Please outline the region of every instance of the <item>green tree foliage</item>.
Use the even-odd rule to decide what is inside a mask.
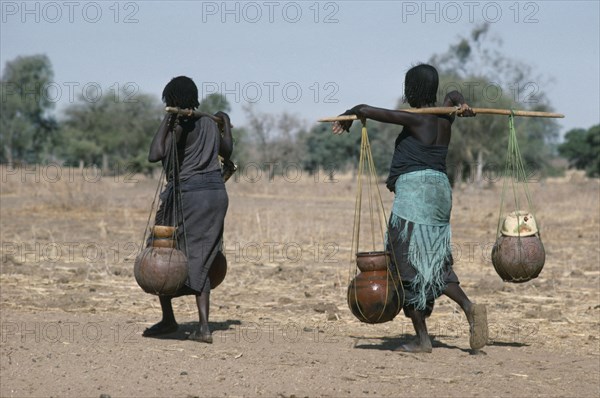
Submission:
[[[301,167],[310,172],[316,172],[317,170],[343,172],[356,169],[359,163],[362,126],[360,122],[354,122],[349,133],[345,133],[339,136],[333,136],[330,124],[321,123],[313,126],[309,131],[303,133],[302,142],[307,149]],[[393,143],[400,131],[399,126],[389,125],[369,120],[367,124],[368,135],[374,162],[378,174],[383,175],[388,172],[394,149]]]
[[[440,75],[438,103],[442,102],[447,93],[454,90],[461,92],[470,106],[475,107],[536,110],[541,111],[552,111],[542,88],[546,82],[534,74],[529,66],[514,60],[502,53],[500,41],[489,34],[489,25],[476,26],[468,37],[461,38],[444,53],[433,55],[428,62],[437,68]],[[508,118],[489,115],[479,115],[473,118],[456,120],[453,126],[453,135],[447,161],[448,173],[451,180],[462,181],[466,179],[482,182],[487,177],[496,178],[503,169],[508,142]],[[554,120],[537,118],[517,118],[515,122],[524,163],[528,169],[542,170],[547,173],[551,171],[552,150],[558,136],[558,125]],[[310,130],[305,138],[307,145],[306,168],[327,162],[331,155],[340,166],[351,164],[356,167],[358,158],[353,158],[348,154],[356,153],[345,145],[360,145],[360,123],[355,123],[350,133],[356,142],[341,141],[339,137],[332,137],[328,126],[316,126]],[[402,127],[367,121],[373,155],[378,173],[384,175],[388,173],[395,139]],[[408,107],[399,99],[397,109]]]
[[[531,67],[507,57],[500,51],[501,43],[498,39],[489,36],[489,25],[482,25],[475,28],[468,38],[461,38],[457,44],[451,45],[446,53],[432,56],[430,62],[440,71],[440,90],[438,100],[442,100],[449,91],[456,90],[461,92],[470,106],[488,108],[521,109],[540,111],[552,111],[549,102],[542,89],[546,82],[540,77],[533,74]],[[481,182],[486,176],[490,177],[503,170],[508,139],[508,118],[489,115],[479,115],[474,118],[456,120],[453,129],[453,141],[449,149],[448,160],[448,173],[451,179],[459,181],[469,179]],[[529,171],[533,169],[547,173],[553,173],[551,163],[553,146],[558,138],[558,124],[553,119],[537,118],[516,118],[515,125],[524,162]]]
[[[53,71],[50,61],[46,55],[35,55],[31,56],[21,56],[7,62],[1,79],[0,122],[0,138],[3,146],[0,156],[0,162],[39,162],[47,159],[48,154],[55,138],[52,134],[56,129],[56,122],[49,112],[54,106],[53,98],[49,91],[52,87]]]
[[[219,111],[227,113],[231,112],[231,107],[228,101],[225,96],[219,93],[211,93],[204,98],[200,103],[198,110],[202,112],[213,114]]]
[[[320,123],[313,126],[309,131],[304,133],[302,137],[302,141],[306,149],[306,153],[302,163],[303,168],[311,172],[318,172],[318,170],[333,171],[341,171],[346,169],[350,166],[354,168],[358,164],[360,145],[360,131],[353,127],[352,133],[334,137],[329,124]]]
[[[68,107],[65,111],[65,119],[62,123],[61,130],[61,142],[59,154],[68,163],[75,165],[79,163],[101,165],[103,169],[112,169],[116,172],[131,171],[140,171],[148,168],[149,164],[146,160],[150,143],[163,115],[161,107],[155,97],[144,94],[139,94],[132,98],[124,92],[122,96],[104,96],[94,102],[80,98],[78,102]]]
[[[117,172],[146,171],[154,167],[147,160],[150,143],[164,114],[162,106],[155,97],[145,94],[138,94],[133,98],[124,89],[118,95],[101,97],[98,101],[90,101],[83,98],[65,110],[65,118],[61,126],[61,147],[59,154],[69,164],[92,164]],[[230,112],[231,108],[225,97],[219,94],[211,94],[201,101],[198,110],[213,114],[219,111]],[[234,129],[234,135],[243,134],[243,129]]]
[[[600,125],[595,125],[587,130],[583,129],[573,129],[566,133],[564,143],[558,146],[559,154],[569,160],[570,166],[580,170],[585,170],[588,177],[600,177]]]

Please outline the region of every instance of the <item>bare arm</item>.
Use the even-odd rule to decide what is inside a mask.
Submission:
[[[466,102],[462,94],[455,90],[448,93],[445,97],[444,101],[443,106],[448,107],[453,107],[460,106],[460,110],[457,113],[459,117],[466,116],[466,117],[475,116],[475,114]],[[454,113],[452,116],[452,122],[454,119]]]
[[[148,159],[149,162],[153,163],[157,162],[161,160],[165,157],[166,153],[166,140],[167,134],[170,128],[171,115],[167,114],[163,119],[155,135],[151,144]]]
[[[355,115],[360,119],[370,119],[385,123],[395,124],[408,127],[412,134],[418,136],[423,143],[429,140],[425,137],[426,131],[431,131],[431,126],[427,126],[434,120],[422,114],[408,112],[400,110],[391,110],[362,104],[354,107],[342,115]],[[444,100],[444,107],[461,106],[457,113],[459,116],[476,116],[472,110],[466,103],[462,94],[457,91],[452,91],[447,94]],[[351,129],[352,121],[333,122],[332,129],[334,134],[340,134]],[[452,114],[450,122],[452,123],[455,117]]]
[[[420,115],[399,110],[391,110],[383,108],[372,107],[367,105],[362,105],[356,110],[358,118],[364,118],[386,123],[407,126],[411,126],[418,125],[422,119]]]
[[[443,106],[449,107],[462,105],[465,101],[463,95],[459,92],[455,90],[454,91],[448,92],[444,99]]]
[[[222,132],[220,142],[219,155],[225,159],[229,159],[233,151],[233,141],[231,131],[231,125],[229,116],[225,113],[220,111],[215,114],[215,115],[223,120],[223,123],[218,125]]]
[[[383,108],[374,107],[362,104],[363,105],[358,105],[345,112],[344,115],[355,115],[360,119],[369,119],[385,123],[394,124],[412,127],[417,127],[422,123],[423,119],[422,115],[421,115],[400,110],[391,110]],[[332,129],[335,134],[340,134],[344,131],[349,131],[353,121],[344,121],[342,122],[334,122]]]
[[[171,115],[165,115],[165,116],[159,127],[151,144],[148,159],[152,163],[160,161],[166,157],[167,151],[171,144],[172,136],[170,133],[171,129],[176,138],[176,142],[179,142],[183,129],[179,124],[173,130],[177,116]]]

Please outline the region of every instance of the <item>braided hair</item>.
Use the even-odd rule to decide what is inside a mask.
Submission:
[[[195,109],[199,106],[198,97],[198,90],[193,80],[185,76],[180,76],[172,79],[165,87],[162,94],[162,99],[165,104],[170,107],[177,107],[187,109]]]
[[[434,106],[437,100],[437,93],[439,82],[438,72],[433,66],[426,64],[420,64],[409,69],[405,76],[405,87],[404,102],[408,102],[410,106],[418,108],[426,106]]]

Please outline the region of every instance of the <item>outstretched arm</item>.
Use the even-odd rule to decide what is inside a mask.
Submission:
[[[383,108],[372,107],[367,105],[363,105],[358,108],[356,113],[359,118],[364,118],[386,123],[407,126],[419,124],[422,118],[420,115],[399,110],[391,110]]]
[[[423,119],[421,115],[400,110],[391,110],[383,108],[374,107],[362,104],[354,107],[343,114],[344,115],[355,115],[360,119],[370,119],[385,123],[407,126],[417,126],[421,123]],[[353,121],[342,121],[340,122],[334,122],[332,127],[334,134],[340,134],[344,131],[349,131]]]

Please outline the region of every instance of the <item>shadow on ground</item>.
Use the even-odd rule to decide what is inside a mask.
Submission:
[[[155,336],[149,336],[145,338],[150,338],[168,340],[187,340],[189,335],[200,326],[198,322],[186,322],[178,324],[178,328],[175,332],[167,334]],[[237,320],[227,320],[222,322],[209,322],[210,329],[213,333],[219,331],[226,331],[231,329],[235,326],[241,325],[241,321]]]

